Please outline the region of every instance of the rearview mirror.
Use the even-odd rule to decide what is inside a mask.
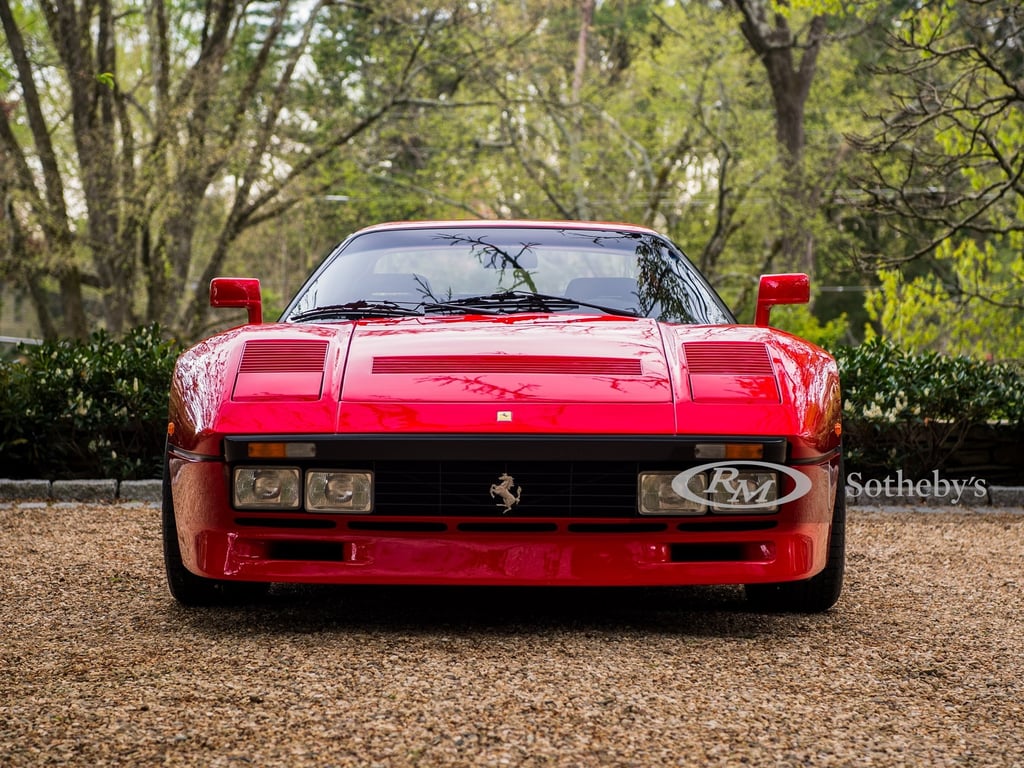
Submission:
[[[755,325],[762,326],[769,326],[771,308],[776,305],[789,304],[805,304],[809,302],[810,296],[809,276],[800,273],[761,275],[755,314]]]
[[[260,283],[259,279],[249,278],[213,278],[210,285],[210,305],[215,308],[245,308],[248,313],[248,324],[262,324],[262,305]]]

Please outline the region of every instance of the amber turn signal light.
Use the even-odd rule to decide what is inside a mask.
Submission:
[[[755,460],[764,458],[764,445],[757,443],[698,443],[695,447],[695,459],[738,459]]]

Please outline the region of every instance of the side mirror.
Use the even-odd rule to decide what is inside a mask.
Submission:
[[[806,274],[798,273],[761,275],[755,314],[755,324],[759,326],[769,326],[771,308],[776,305],[789,304],[807,304],[810,299],[810,287],[809,278]]]
[[[262,324],[262,305],[260,280],[252,278],[214,278],[210,285],[210,305],[215,308],[245,308],[248,313],[248,324]]]

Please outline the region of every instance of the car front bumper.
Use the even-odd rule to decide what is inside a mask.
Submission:
[[[571,516],[492,517],[383,515],[340,515],[252,512],[233,509],[228,491],[230,468],[222,461],[189,459],[172,453],[169,466],[178,537],[184,565],[195,574],[218,579],[288,583],[603,586],[650,586],[736,584],[791,581],[812,577],[825,566],[839,456],[798,468],[811,480],[811,492],[770,514],[689,517]]]

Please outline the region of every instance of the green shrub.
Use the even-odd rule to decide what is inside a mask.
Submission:
[[[108,477],[134,479],[159,476],[166,427],[168,391],[174,364],[181,347],[162,337],[158,325],[136,328],[117,341],[101,330],[85,341],[63,340],[19,348],[21,361],[0,363],[0,452],[4,476],[56,478],[83,477]]]
[[[868,474],[880,475],[902,468],[907,476],[921,477],[933,470],[945,468],[973,427],[996,422],[1020,425],[1024,420],[1024,380],[1016,369],[1006,364],[992,364],[965,357],[946,356],[931,352],[912,354],[890,341],[875,339],[857,347],[836,349],[835,354],[839,367],[844,399],[844,446],[848,466]]]
[[[119,341],[100,331],[84,342],[60,341],[19,348],[19,359],[0,361],[0,474],[6,477],[108,477],[134,479],[160,476],[166,425],[168,391],[174,363],[182,348],[175,342],[164,339],[157,325],[134,329]],[[865,477],[885,475],[898,467],[910,478],[943,469],[971,428],[994,422],[1024,425],[1024,378],[1011,366],[931,353],[911,353],[888,341],[877,339],[859,346],[835,348],[844,394],[844,444],[848,471],[861,471]]]

